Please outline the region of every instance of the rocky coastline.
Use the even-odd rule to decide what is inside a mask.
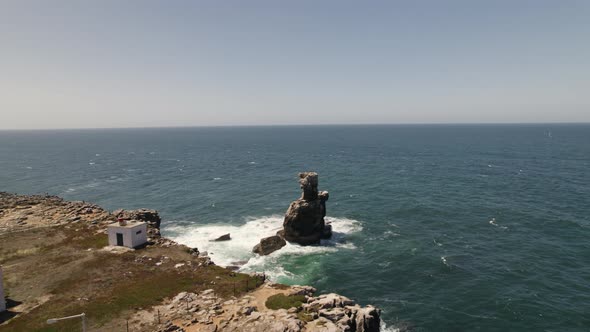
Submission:
[[[86,241],[81,234],[85,232],[95,241],[101,241],[106,235],[106,226],[120,219],[145,221],[148,225],[148,244],[145,248],[122,250],[97,244],[96,248],[78,249],[83,252],[75,252],[76,259],[89,259],[81,256],[98,255],[103,261],[116,259],[132,260],[136,270],[156,279],[159,272],[180,276],[192,272],[188,285],[201,285],[187,287],[179,292],[169,291],[167,296],[158,302],[144,301],[153,305],[124,308],[126,325],[133,331],[327,331],[372,332],[380,331],[380,310],[372,306],[361,306],[346,297],[336,294],[315,295],[315,289],[307,286],[290,286],[275,284],[261,276],[241,274],[215,265],[210,258],[199,253],[198,248],[188,248],[160,235],[161,219],[157,211],[148,209],[108,211],[95,204],[81,201],[75,203],[52,195],[21,195],[0,193],[0,240],[4,244],[0,256],[0,262],[5,268],[12,300],[19,304],[9,309],[10,316],[0,316],[0,331],[7,331],[34,318],[37,311],[47,305],[47,301],[57,299],[57,295],[43,288],[35,299],[24,290],[34,286],[27,286],[27,271],[19,270],[28,260],[32,261],[46,249],[10,249],[9,241],[19,241],[18,237],[33,232],[44,234],[48,237],[57,230],[59,239],[51,243],[51,249],[62,253],[66,252],[66,246]],[[119,316],[113,316],[110,321],[91,324],[90,330],[98,331],[117,326],[123,319]],[[313,184],[308,187],[302,186],[304,193],[301,199],[307,202],[316,200],[319,207],[327,201],[327,194],[319,194],[312,198],[306,195],[306,188],[314,188]],[[92,307],[92,299],[101,299],[100,294],[91,294],[81,308]],[[104,279],[107,273],[116,274],[120,272],[97,268],[96,274]],[[77,232],[75,237],[64,239],[64,234],[73,230]],[[282,300],[278,307],[269,304],[270,298]],[[315,217],[315,222],[323,222],[325,206],[320,210],[321,220]],[[29,248],[21,242],[10,244],[17,248]],[[32,280],[31,284],[37,286],[38,280]],[[146,278],[138,277],[139,284]],[[92,282],[82,279],[78,283]],[[314,186],[317,191],[317,174]],[[63,243],[64,248],[54,247]],[[35,244],[35,248],[40,248],[42,244]],[[92,311],[88,313],[92,323]],[[123,270],[132,269],[122,265]],[[91,283],[84,289],[94,287]],[[235,286],[245,280],[245,287],[241,284]],[[123,276],[132,271],[123,272]]]
[[[266,282],[251,293],[238,298],[233,297],[225,299],[216,295],[212,289],[206,290],[200,293],[182,292],[156,308],[167,321],[160,331],[233,331],[237,332],[280,331],[288,332],[303,331],[346,331],[350,332],[379,331],[380,326],[379,309],[371,306],[362,307],[346,297],[333,293],[314,296],[315,289],[308,286],[288,286]],[[266,306],[267,300],[273,296],[278,296],[298,298],[305,301],[299,306],[290,308],[271,309]],[[141,311],[138,316],[149,314]]]

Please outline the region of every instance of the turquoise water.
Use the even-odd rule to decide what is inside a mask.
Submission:
[[[158,209],[164,219],[164,234],[209,252],[218,265],[247,260],[243,271],[267,271],[276,281],[311,284],[323,292],[336,292],[381,307],[388,327],[411,324],[419,331],[590,331],[590,125],[548,125],[333,126],[42,131],[0,132],[0,190],[21,193],[52,193],[68,199],[94,201],[110,209],[148,207]],[[256,258],[248,251],[264,234],[272,234],[278,227],[290,202],[299,196],[296,172],[312,169],[320,174],[320,190],[331,191],[326,211],[334,224],[335,238],[317,247],[288,246],[267,258]],[[211,244],[207,239],[231,231],[233,241]]]

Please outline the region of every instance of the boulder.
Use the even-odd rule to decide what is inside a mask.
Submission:
[[[267,255],[281,248],[286,245],[286,241],[278,235],[271,236],[261,239],[260,243],[253,248],[253,252],[262,255]]]
[[[331,226],[327,227],[324,218],[326,214],[325,202],[329,199],[329,195],[327,191],[318,192],[318,174],[314,172],[305,172],[299,174],[299,181],[302,192],[302,196],[291,203],[286,213],[283,224],[283,230],[277,234],[283,237],[288,241],[304,245],[319,244],[321,238],[328,238],[332,236]]]
[[[324,317],[333,322],[336,322],[340,320],[345,317],[347,317],[344,309],[342,308],[336,308],[332,309],[319,309],[318,313],[320,317]]]
[[[290,287],[289,295],[293,296],[297,295],[312,296],[316,291],[316,289],[310,286],[306,286],[294,285]]]
[[[380,315],[381,311],[374,307],[369,305],[369,306],[362,308],[358,309],[355,316],[356,332],[380,332]]]
[[[303,305],[305,309],[313,310],[328,309],[339,308],[343,308],[347,306],[352,306],[356,303],[350,299],[341,295],[333,293],[323,294],[317,297],[312,298],[308,303]]]
[[[226,233],[228,234],[225,234],[211,241],[219,242],[222,241],[227,241],[231,240],[230,233]]]
[[[241,313],[242,314],[247,316],[249,315],[255,311],[259,311],[258,310],[256,306],[246,306],[240,311]]]

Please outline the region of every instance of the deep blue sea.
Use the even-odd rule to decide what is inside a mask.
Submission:
[[[164,234],[186,244],[206,250],[219,266],[246,260],[243,271],[266,271],[275,281],[312,285],[322,292],[338,292],[365,304],[379,305],[390,332],[397,326],[413,325],[416,331],[590,331],[590,125],[448,125],[312,126],[39,131],[0,131],[0,190],[19,193],[52,193],[70,200],[93,201],[109,209],[149,207],[161,211]],[[318,171],[321,189],[331,192],[326,211],[334,226],[335,238],[315,247],[289,246],[267,257],[259,258],[249,252],[262,236],[275,233],[290,202],[300,195],[296,174],[301,171]],[[214,244],[207,240],[229,232],[234,240]]]

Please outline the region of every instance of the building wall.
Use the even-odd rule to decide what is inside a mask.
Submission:
[[[123,241],[124,245],[129,244],[125,246],[130,246],[131,241],[128,237],[128,229],[122,227],[110,226],[108,227],[108,231],[109,245],[112,246],[117,246],[117,239],[116,234],[119,233],[123,234]]]
[[[133,247],[137,247],[147,242],[147,224],[143,223],[131,229],[132,245]]]
[[[3,283],[3,273],[1,265],[0,268],[0,312],[2,312],[6,310],[5,296],[4,292]]]
[[[123,243],[125,247],[134,248],[139,246],[147,242],[147,224],[142,223],[132,227],[119,227],[116,225],[110,225],[108,228],[108,237],[110,246],[117,246],[117,241],[116,234],[119,233],[123,234]]]

